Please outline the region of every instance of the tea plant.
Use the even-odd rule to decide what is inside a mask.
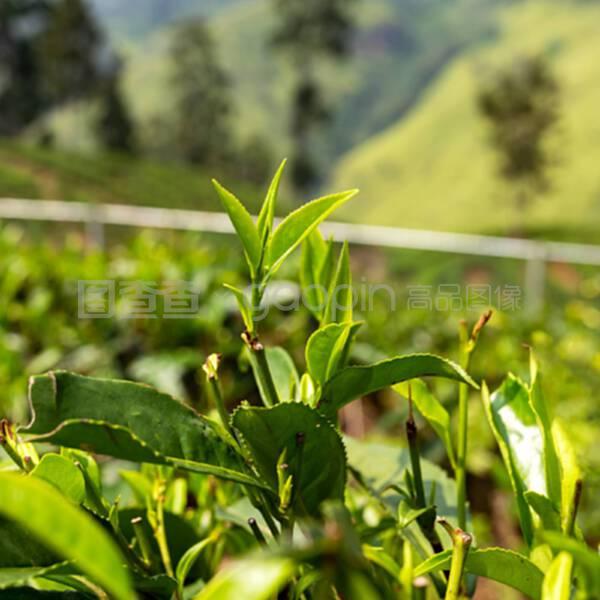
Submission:
[[[215,410],[204,416],[150,386],[56,371],[31,378],[29,389],[30,423],[18,428],[3,419],[0,441],[12,463],[0,472],[0,579],[0,598],[230,599],[307,598],[457,598],[473,595],[478,576],[492,579],[535,599],[594,598],[600,593],[600,557],[585,544],[576,520],[583,479],[563,424],[551,418],[543,395],[539,370],[532,353],[529,383],[511,375],[494,394],[481,384],[483,404],[511,481],[524,543],[523,549],[479,548],[471,532],[466,475],[468,392],[480,387],[466,372],[488,313],[460,340],[462,366],[432,354],[401,355],[371,364],[348,366],[351,346],[360,324],[354,320],[352,285],[347,244],[337,254],[333,242],[322,239],[317,227],[330,213],[356,195],[354,190],[324,197],[301,206],[275,226],[274,215],[283,163],[272,182],[256,222],[233,194],[215,182],[216,191],[238,234],[248,267],[250,294],[231,286],[245,326],[241,338],[263,406],[243,402],[230,415],[220,386],[220,354],[210,354],[203,367]],[[301,281],[318,328],[307,338],[303,374],[283,348],[266,346],[260,330],[260,310],[270,283],[282,264],[299,245],[302,249]],[[342,435],[338,422],[340,410],[355,399],[390,386],[408,399],[407,446],[359,441]],[[413,406],[428,421],[445,446],[456,480],[422,457]],[[459,399],[458,431],[451,431],[450,416],[423,378],[443,378],[456,382]],[[123,500],[109,491],[107,472],[114,478],[114,463],[102,457],[120,459]]]

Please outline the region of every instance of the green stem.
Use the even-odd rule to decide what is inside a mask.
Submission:
[[[278,396],[269,368],[264,347],[257,337],[252,337],[248,332],[244,332],[243,338],[251,354],[251,358],[254,362],[256,375],[260,381],[261,387],[265,395],[264,402],[267,407],[272,407],[278,403]]]
[[[133,528],[135,536],[139,546],[143,562],[146,567],[151,567],[153,563],[153,556],[150,542],[142,525],[143,521],[141,517],[136,517],[130,520]]]
[[[170,577],[175,577],[167,541],[164,517],[164,507],[166,487],[166,482],[162,478],[156,482],[157,487],[155,497],[156,504],[155,509],[155,520],[154,533],[159,549],[161,557],[166,573]]]
[[[462,597],[462,585],[463,575],[468,554],[472,541],[472,537],[467,533],[459,529],[452,532],[453,548],[452,559],[445,600],[458,600]]]
[[[262,546],[266,546],[267,542],[259,527],[255,518],[249,518],[248,523],[251,529],[254,536],[258,542]]]
[[[578,479],[575,485],[574,496],[570,504],[569,510],[566,521],[564,531],[567,536],[573,536],[575,528],[576,517],[578,511],[581,498],[583,483],[581,479]]]

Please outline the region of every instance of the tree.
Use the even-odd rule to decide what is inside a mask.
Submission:
[[[188,161],[196,164],[211,165],[220,164],[230,156],[232,144],[230,122],[232,106],[229,94],[229,81],[224,71],[219,64],[216,49],[208,28],[203,20],[197,20],[180,24],[174,35],[171,52],[172,70],[172,87],[175,98],[176,119],[175,128],[175,143],[181,155]]]
[[[49,7],[44,0],[1,0],[0,5],[0,135],[14,135],[33,120],[46,107],[39,82],[40,69],[36,59],[35,46],[39,34],[35,28],[27,27],[28,23],[45,22],[49,13]]]
[[[480,112],[489,122],[492,128],[491,142],[500,157],[500,173],[507,181],[517,185],[517,194],[520,204],[526,203],[535,194],[548,188],[548,171],[553,158],[547,148],[546,139],[558,121],[559,87],[546,59],[538,55],[520,59],[508,67],[499,71],[484,84],[479,92],[477,101]]]
[[[136,148],[135,131],[134,124],[120,89],[120,69],[117,69],[114,74],[103,83],[100,93],[100,110],[95,124],[96,134],[102,146],[108,150],[132,154]]]
[[[292,95],[290,123],[290,131],[294,145],[291,169],[292,180],[296,188],[305,189],[313,185],[319,174],[313,155],[313,142],[317,128],[331,119],[332,112],[326,104],[321,87],[314,72],[316,63],[323,59],[341,60],[349,55],[354,27],[352,15],[353,0],[305,0],[301,2],[294,0],[274,0],[279,22],[272,39],[275,46],[287,53],[293,64],[296,72],[296,83]]]
[[[84,0],[61,0],[53,6],[48,25],[41,38],[38,49],[44,92],[53,104],[85,95],[95,90],[101,79],[100,56],[103,46],[102,35],[89,8]]]

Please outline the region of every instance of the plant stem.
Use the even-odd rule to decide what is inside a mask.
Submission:
[[[255,518],[249,518],[248,523],[251,529],[254,536],[258,542],[262,546],[266,546],[267,542],[259,527]]]
[[[574,496],[570,505],[570,509],[566,521],[564,531],[567,536],[573,536],[575,528],[575,523],[578,510],[581,498],[583,483],[582,479],[578,479],[575,485]]]
[[[452,559],[445,600],[458,600],[462,597],[462,583],[465,564],[472,541],[473,537],[459,528],[451,532],[453,544],[453,550]]]
[[[143,527],[141,517],[136,517],[130,520],[138,543],[143,561],[146,567],[152,566],[153,562],[153,557],[150,542]]]
[[[252,335],[245,331],[242,337],[248,348],[251,354],[251,358],[254,362],[256,376],[260,381],[259,383],[265,395],[264,402],[267,407],[271,407],[278,403],[278,396],[269,368],[264,347],[257,337]]]
[[[162,561],[168,576],[174,577],[174,573],[166,536],[166,532],[164,518],[164,505],[166,488],[166,484],[165,480],[161,478],[156,483],[155,502],[156,500],[155,513],[154,534],[158,545]]]
[[[426,508],[427,506],[425,495],[425,491],[420,462],[420,456],[418,442],[418,432],[414,418],[412,406],[412,397],[410,387],[409,388],[409,414],[406,423],[406,429],[413,480],[418,508]],[[425,514],[418,518],[417,521],[423,533],[431,545],[435,554],[444,550],[440,540],[435,530],[435,513]]]

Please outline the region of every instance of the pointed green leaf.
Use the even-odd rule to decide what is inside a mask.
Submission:
[[[117,546],[104,530],[90,516],[67,500],[51,485],[35,477],[27,477],[12,473],[0,473],[0,514],[16,522],[27,529],[49,548],[66,559],[74,561],[79,569],[102,587],[115,598],[121,600],[130,600],[135,597],[128,574],[124,567],[124,560]]]
[[[377,565],[383,569],[392,577],[396,580],[400,579],[402,569],[390,554],[389,554],[382,548],[373,546],[366,544],[362,544],[362,551],[366,559]]]
[[[32,579],[36,577],[41,577],[52,574],[61,573],[66,569],[73,573],[77,572],[73,567],[69,567],[69,562],[65,562],[45,567],[10,567],[0,568],[0,589],[9,588],[25,585]]]
[[[569,438],[567,431],[560,421],[557,420],[553,423],[552,430],[554,442],[560,463],[561,471],[561,522],[563,531],[568,535],[572,535],[581,492],[582,479],[583,475],[577,459],[575,449]]]
[[[235,287],[225,283],[223,286],[233,293],[236,299],[241,316],[245,327],[248,332],[254,332],[253,315],[253,309],[251,305],[251,302],[243,291]]]
[[[571,585],[573,566],[573,558],[568,552],[560,552],[553,561],[544,578],[542,593],[542,600],[570,600],[571,596]]]
[[[327,291],[327,304],[323,320],[324,323],[343,323],[352,321],[354,298],[353,294],[351,273],[350,269],[348,244],[344,243],[339,257],[336,269],[335,274],[331,281]]]
[[[305,240],[302,246],[302,254],[300,275],[300,279],[304,303],[311,313],[320,321],[321,321],[326,302],[326,295],[328,287],[328,280],[324,285],[321,279],[321,275],[327,255],[328,246],[322,237],[318,229],[316,227]]]
[[[280,165],[270,185],[262,207],[258,216],[257,223],[258,235],[261,240],[268,238],[273,226],[273,222],[275,210],[280,184],[281,177],[287,161],[285,158]]]
[[[530,406],[536,416],[538,424],[542,434],[543,442],[544,469],[546,482],[547,496],[557,505],[561,506],[561,477],[558,457],[552,432],[552,422],[549,411],[542,389],[542,383],[541,376],[534,353],[530,351],[530,373],[531,381],[529,391]]]
[[[37,439],[73,448],[82,448],[92,452],[139,462],[186,465],[191,468],[238,481],[253,480],[245,472],[243,462],[236,451],[228,444],[217,424],[201,416],[171,397],[145,385],[124,381],[94,378],[58,371],[31,378],[30,401],[32,420],[25,432]]]
[[[542,495],[546,494],[545,477],[543,463],[543,440],[534,414],[529,404],[528,391],[524,383],[512,375],[509,375],[498,390],[490,396],[487,386],[482,385],[482,400],[489,423],[497,442],[511,482],[516,501],[522,533],[527,544],[531,546],[533,539],[533,525],[532,516],[524,494],[528,489]]]
[[[294,562],[290,559],[277,557],[270,557],[258,558],[249,558],[234,564],[219,573],[199,594],[195,596],[193,600],[241,600],[268,600],[277,596],[278,592],[293,575],[295,570]]]
[[[280,402],[289,402],[295,400],[295,393],[299,385],[299,377],[295,366],[292,359],[285,349],[280,347],[267,347],[265,353],[268,367]],[[253,371],[259,392],[264,403],[268,405],[270,401],[263,378],[255,357],[253,353],[249,352],[248,355],[249,361]]]
[[[550,531],[542,532],[540,537],[556,552],[566,552],[572,555],[575,562],[585,573],[586,579],[589,584],[589,588],[590,597],[595,598],[600,596],[600,554],[588,547],[585,543],[558,532]]]
[[[83,502],[86,490],[84,478],[81,472],[72,461],[58,454],[48,453],[42,457],[41,461],[33,470],[30,475],[44,480],[51,484],[65,496],[72,500],[74,503],[79,504]]]
[[[487,548],[485,549],[471,549],[467,556],[465,568],[466,572],[479,576],[488,578],[513,588],[535,600],[540,599],[544,574],[529,560],[524,556],[515,552],[501,548]],[[447,550],[433,556],[417,566],[414,571],[414,576],[419,577],[438,570],[446,570],[451,566],[452,550]]]
[[[330,323],[314,332],[309,339],[306,346],[305,355],[308,371],[315,382],[322,386],[334,375],[343,364],[344,351],[348,342],[358,329],[359,323]]]
[[[352,190],[316,199],[302,206],[287,216],[280,224],[274,232],[269,247],[269,260],[270,272],[274,273],[281,265],[287,256],[324,220],[335,210],[341,206],[357,194],[359,190]]]
[[[444,444],[450,463],[454,467],[456,462],[450,427],[450,417],[448,412],[438,399],[430,392],[426,384],[422,381],[418,379],[414,379],[410,383],[404,382],[393,386],[393,389],[406,398],[409,398],[409,386],[413,402],[421,414],[429,423]]]
[[[277,490],[278,482],[277,464],[282,452],[286,451],[287,474],[292,476],[292,507],[300,514],[317,515],[321,501],[328,499],[343,499],[346,471],[345,451],[341,440],[333,425],[315,410],[301,403],[283,403],[270,408],[241,407],[234,413],[232,421],[242,440],[256,469],[273,490]]]
[[[545,496],[532,491],[528,491],[524,493],[525,499],[531,508],[533,509],[540,519],[543,529],[548,530],[560,530],[560,514],[557,508],[550,499]]]
[[[443,377],[470,384],[477,389],[478,386],[463,369],[449,360],[430,354],[413,354],[390,359],[367,366],[347,367],[335,375],[325,386],[322,399],[319,406],[327,415],[335,415],[338,410],[354,399],[407,380],[428,376],[434,376]]]
[[[203,551],[206,548],[211,544],[215,542],[216,538],[212,536],[209,536],[189,548],[181,558],[178,563],[176,569],[176,578],[181,591],[183,587],[192,567]]]
[[[220,200],[230,219],[242,243],[243,247],[250,269],[251,277],[254,278],[260,261],[261,253],[261,241],[256,227],[252,218],[240,201],[229,191],[222,186],[215,180],[212,181]]]

